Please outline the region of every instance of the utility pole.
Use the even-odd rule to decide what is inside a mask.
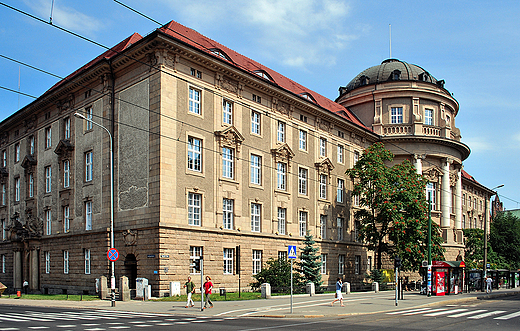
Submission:
[[[431,296],[432,274],[432,269],[431,248],[431,229],[432,225],[431,212],[431,192],[429,192],[428,197],[428,256],[427,277],[427,296],[429,297]]]

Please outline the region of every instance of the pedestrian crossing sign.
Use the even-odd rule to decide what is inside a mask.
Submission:
[[[289,245],[288,248],[288,258],[292,259],[296,259],[297,255],[296,252],[296,246],[294,245]]]

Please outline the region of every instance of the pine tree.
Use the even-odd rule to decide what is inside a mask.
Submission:
[[[321,260],[321,256],[317,255],[318,248],[314,246],[315,242],[312,236],[308,230],[304,242],[304,247],[300,248],[301,252],[300,258],[300,262],[298,262],[299,267],[304,279],[305,279],[306,283],[311,282],[315,284],[315,288],[318,289],[321,285],[323,283],[321,279],[321,268],[322,264]]]

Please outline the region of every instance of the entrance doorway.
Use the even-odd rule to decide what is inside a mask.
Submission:
[[[129,283],[129,287],[130,289],[134,289],[136,288],[137,268],[137,262],[136,258],[134,254],[129,254],[125,257],[124,266],[124,272],[123,272],[126,277],[128,277]]]

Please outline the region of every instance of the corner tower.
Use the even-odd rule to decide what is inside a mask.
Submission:
[[[400,162],[406,158],[415,164],[418,172],[426,176],[430,182],[427,187],[427,197],[431,194],[432,204],[432,217],[441,226],[447,260],[455,260],[457,253],[463,246],[462,223],[462,206],[461,202],[462,192],[461,177],[462,163],[470,154],[470,148],[461,142],[460,130],[455,126],[455,119],[459,110],[459,104],[445,88],[443,80],[438,80],[427,71],[419,66],[411,64],[395,59],[387,59],[379,65],[368,68],[359,74],[344,87],[339,88],[339,96],[336,101],[354,113],[367,127],[371,127],[375,133],[379,134],[383,143],[395,155],[394,162]]]

